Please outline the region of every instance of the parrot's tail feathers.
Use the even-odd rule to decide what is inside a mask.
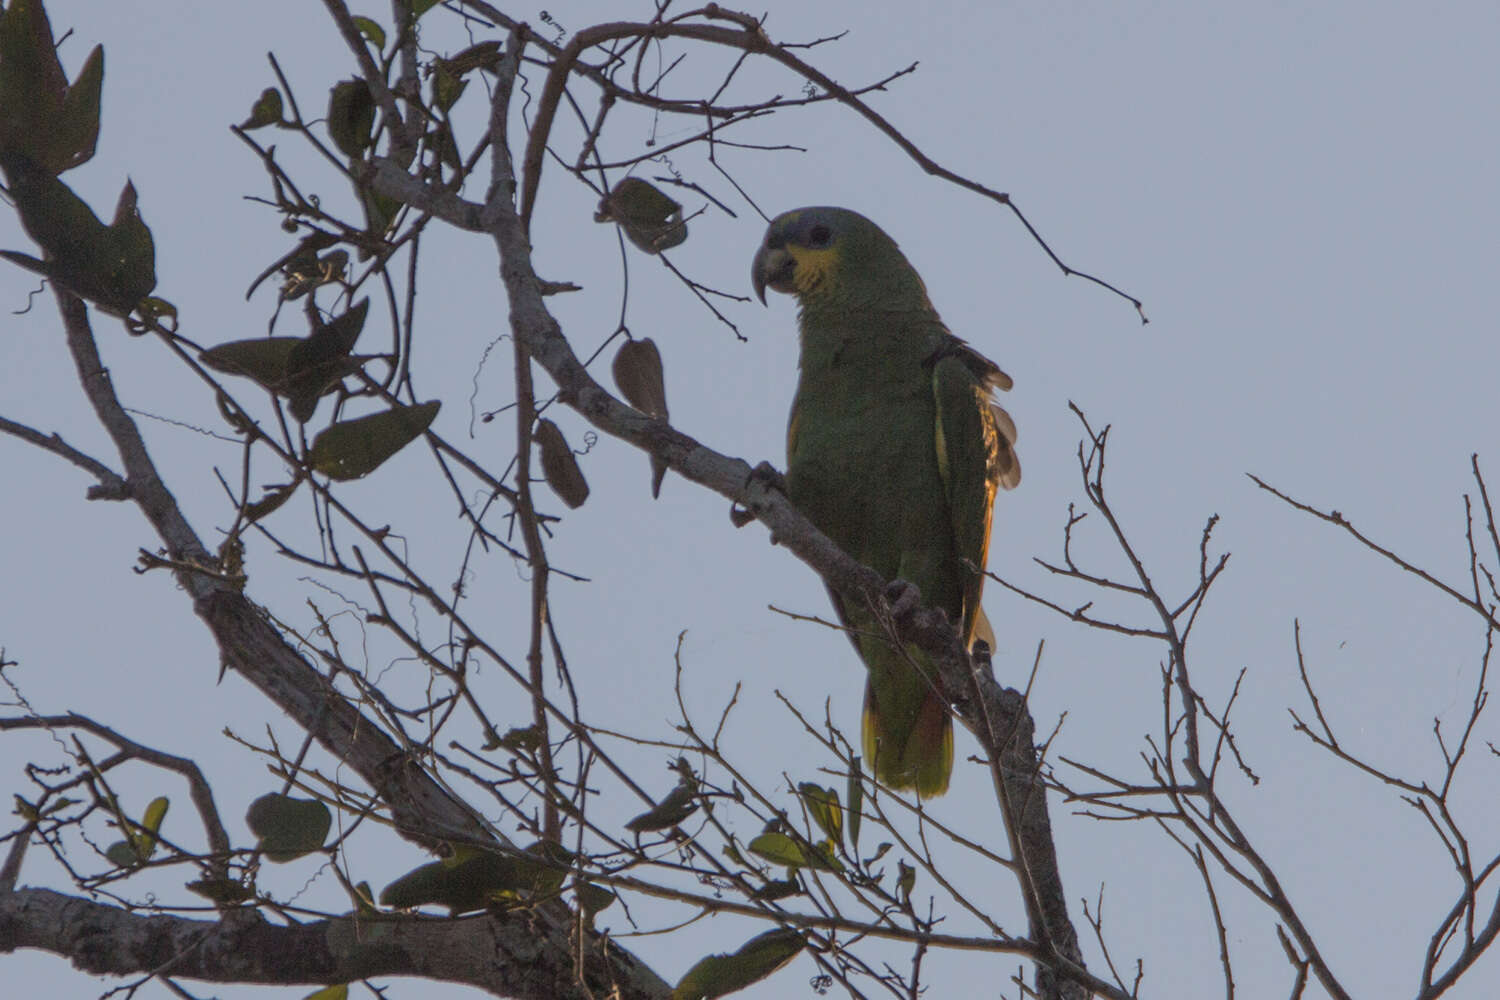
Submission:
[[[954,736],[951,716],[947,705],[933,693],[924,698],[916,715],[908,719],[887,718],[877,709],[871,688],[867,686],[862,723],[863,750],[878,780],[892,789],[903,791],[915,790],[921,799],[941,796],[947,791],[954,761]]]

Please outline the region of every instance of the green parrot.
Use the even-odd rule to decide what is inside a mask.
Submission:
[[[1011,388],[1011,378],[946,328],[928,298],[924,284],[893,240],[870,220],[846,208],[810,207],[784,213],[772,221],[751,268],[754,288],[764,304],[766,287],[798,297],[801,373],[789,420],[786,489],[794,505],[845,551],[887,578],[913,583],[927,605],[942,608],[970,645],[977,637],[995,643],[980,604],[996,488],[1014,488],[1020,481],[1014,422],[993,400],[992,390]],[[882,638],[879,625],[864,603],[830,592],[833,603],[868,671],[862,726],[863,751],[880,782],[928,798],[946,792],[953,766],[953,722],[929,659],[913,647],[897,650]]]

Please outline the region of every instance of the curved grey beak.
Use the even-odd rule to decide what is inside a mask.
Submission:
[[[795,270],[795,259],[783,248],[763,245],[755,255],[752,265],[752,283],[757,296],[764,306],[766,304],[765,291],[767,287],[782,293],[789,293],[794,290],[793,277]]]

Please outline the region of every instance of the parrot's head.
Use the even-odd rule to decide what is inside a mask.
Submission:
[[[772,220],[752,265],[752,282],[758,298],[765,304],[765,289],[796,295],[802,308],[872,305],[915,292],[926,300],[921,280],[890,237],[866,217],[848,209],[819,206],[788,211]]]

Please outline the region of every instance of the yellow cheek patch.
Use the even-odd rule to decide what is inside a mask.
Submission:
[[[837,271],[838,255],[833,248],[815,249],[788,244],[786,250],[796,263],[793,275],[793,282],[798,295],[807,295],[816,293],[821,286],[831,281]]]

